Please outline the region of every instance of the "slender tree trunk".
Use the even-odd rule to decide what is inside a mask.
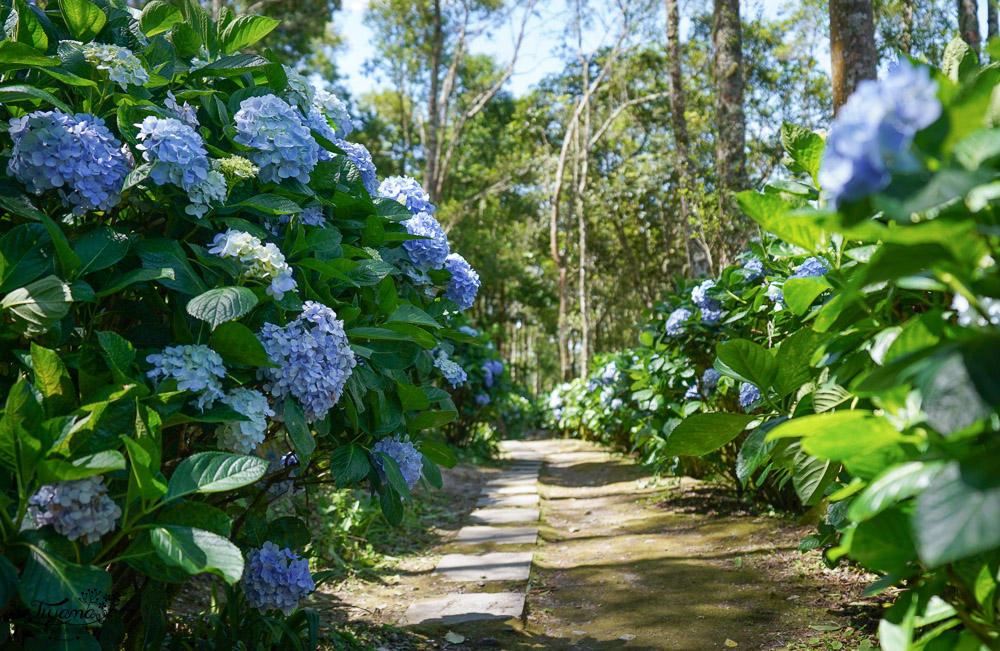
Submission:
[[[745,220],[732,198],[735,193],[746,189],[745,118],[743,105],[744,89],[742,42],[742,28],[740,18],[740,0],[715,0],[713,18],[714,69],[716,122],[716,164],[720,215],[727,220],[724,230],[728,247],[733,248],[742,245]]]
[[[957,4],[958,26],[961,37],[978,53],[980,50],[980,43],[981,39],[980,30],[978,19],[978,4],[977,0],[957,0]]]
[[[1000,35],[1000,21],[998,21],[998,8],[995,0],[986,0],[987,4],[987,38],[989,42]]]
[[[912,50],[913,40],[914,10],[914,0],[902,0],[902,17],[903,23],[900,41],[900,49],[905,54],[911,54]]]
[[[874,24],[872,0],[830,0],[830,42],[833,100],[835,113],[845,103],[860,81],[867,79],[874,79],[877,75],[877,56],[874,37]]]
[[[579,170],[578,183],[575,194],[576,209],[578,220],[579,258],[578,300],[581,325],[581,376],[586,374],[591,344],[590,323],[587,295],[587,217],[584,205],[584,198],[588,183],[589,165],[589,145],[591,126],[591,110],[590,97],[588,96],[581,127],[577,129],[578,139],[577,153]],[[583,87],[589,87],[589,66],[584,62],[583,69]]]
[[[424,144],[425,167],[424,172],[424,190],[429,193],[431,203],[438,203],[440,198],[436,192],[437,166],[439,158],[439,132],[441,123],[440,104],[440,72],[442,64],[444,41],[444,33],[442,21],[441,0],[433,0],[432,39],[433,43],[430,70],[430,90],[428,100],[428,119]]]

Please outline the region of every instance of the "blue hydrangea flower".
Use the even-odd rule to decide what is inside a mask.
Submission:
[[[683,397],[686,400],[691,400],[700,399],[701,395],[698,382],[696,380],[695,383],[687,387],[687,389]]]
[[[207,174],[205,180],[188,188],[188,195],[191,202],[185,208],[185,212],[200,219],[210,210],[212,203],[224,203],[228,194],[228,188],[225,177],[219,171],[211,170]]]
[[[437,220],[428,213],[420,213],[402,223],[410,235],[426,237],[431,239],[404,240],[403,246],[407,251],[411,261],[416,268],[423,271],[430,269],[441,269],[445,264],[450,253],[447,237]]]
[[[702,384],[707,392],[711,392],[715,390],[722,375],[719,371],[713,368],[708,368],[703,372],[702,379]]]
[[[291,104],[293,102],[303,107],[310,106],[313,102],[315,94],[315,89],[307,78],[294,69],[286,65],[282,66],[286,76],[288,90],[285,96]]]
[[[819,172],[819,182],[835,208],[845,201],[855,201],[881,190],[889,184],[892,173],[909,171],[917,167],[910,148],[914,135],[936,121],[941,114],[942,106],[936,95],[938,86],[925,67],[912,65],[907,59],[901,59],[882,81],[865,80],[861,82],[843,107],[831,126]]]
[[[483,393],[476,395],[476,401],[477,405],[481,406],[485,406],[490,404],[491,400],[490,395]]]
[[[563,400],[557,390],[553,390],[550,394],[548,398],[547,405],[550,410],[554,410],[559,408],[563,406]]]
[[[740,406],[745,410],[749,409],[752,405],[761,399],[761,395],[759,389],[754,384],[743,382],[740,387],[739,400]]]
[[[332,128],[327,120],[317,107],[313,106],[304,112],[302,120],[304,124],[310,129],[318,133],[325,140],[332,142],[338,139],[335,129]],[[319,150],[319,161],[327,161],[332,160],[333,154],[321,146]]]
[[[325,90],[320,89],[315,92],[313,100],[314,105],[326,119],[328,123],[335,127],[335,137],[342,139],[354,131],[354,125],[346,105],[338,96]]]
[[[468,335],[472,337],[478,337],[479,333],[476,329],[470,326],[464,325],[457,330],[462,333]]]
[[[828,266],[822,259],[815,257],[808,257],[803,263],[795,272],[791,277],[796,278],[816,277],[825,275],[829,270]]]
[[[678,308],[673,311],[668,318],[665,327],[666,334],[672,336],[676,336],[680,334],[684,331],[684,324],[692,315],[691,310],[684,308]]]
[[[461,366],[454,362],[444,357],[440,357],[434,361],[434,366],[440,370],[444,378],[455,388],[463,384],[467,381],[467,374]]]
[[[179,104],[175,96],[172,91],[168,91],[164,104],[165,108],[172,113],[175,117],[194,129],[199,128],[199,123],[197,116],[196,109],[185,101],[183,105]]]
[[[387,455],[396,462],[407,485],[411,489],[416,485],[422,474],[423,463],[421,453],[412,442],[398,437],[381,439],[372,447],[375,452]],[[381,478],[385,480],[383,460],[377,453],[374,457],[375,466]]]
[[[206,181],[211,166],[201,136],[188,125],[175,118],[162,118],[154,116],[148,116],[140,123],[137,138],[142,143],[136,146],[143,154],[144,160],[151,163],[150,178],[158,185],[173,184],[187,191],[193,186]]]
[[[383,180],[379,186],[378,191],[379,196],[395,200],[402,204],[415,215],[421,213],[433,214],[435,207],[429,200],[429,196],[414,178],[403,176],[393,176]]]
[[[295,397],[304,409],[307,421],[312,422],[322,419],[338,401],[357,362],[344,331],[343,323],[329,307],[313,301],[306,301],[302,313],[283,328],[268,322],[258,336],[271,360],[279,364],[281,368],[262,368],[258,370],[258,377],[265,380],[264,388],[280,402],[288,395]]]
[[[319,159],[320,148],[311,134],[310,129],[303,124],[300,114],[287,103],[274,95],[247,98],[241,103],[239,110],[233,117],[236,127],[235,142],[258,150],[250,154],[251,160],[260,167],[260,179],[264,182],[279,182],[283,179],[294,178],[304,183],[309,183],[311,173]]]
[[[104,535],[114,530],[116,526],[116,520],[123,512],[109,496],[101,474],[82,479],[59,482],[43,485],[28,501],[28,514],[39,528],[51,524],[56,531],[72,541],[80,540],[85,545],[96,542]]]
[[[718,300],[708,297],[708,291],[715,287],[715,281],[710,279],[704,281],[692,290],[691,298],[693,303],[700,308],[707,309],[718,309]]]
[[[486,360],[481,367],[484,375],[484,384],[487,388],[491,388],[495,383],[498,378],[502,375],[504,368],[503,362],[500,360]]]
[[[341,139],[332,142],[345,153],[347,157],[359,170],[361,174],[363,186],[370,196],[376,197],[378,192],[378,184],[376,174],[376,169],[370,153],[364,145],[358,143],[354,143]]]
[[[620,409],[624,404],[622,399],[618,398],[614,398],[611,402],[609,406],[612,410],[616,411]]]
[[[768,298],[776,303],[784,304],[783,293],[783,283],[771,282],[768,286],[766,292],[767,299]]]
[[[281,550],[272,542],[266,541],[261,548],[250,551],[241,581],[249,605],[257,609],[263,614],[272,609],[278,609],[287,617],[297,608],[300,600],[316,589],[309,568],[307,559],[301,559],[287,548]]]
[[[744,276],[744,280],[748,282],[754,281],[760,278],[764,275],[763,262],[755,259],[750,259],[743,264]]]
[[[445,269],[453,274],[446,288],[446,297],[458,304],[460,310],[465,310],[472,306],[481,284],[478,273],[473,270],[464,257],[456,253],[452,253],[447,256],[445,263]]]
[[[84,113],[72,115],[56,111],[37,111],[28,115],[10,119],[8,131],[14,143],[7,171],[36,195],[55,188],[64,206],[72,209],[73,214],[80,215],[93,210],[107,211],[119,203],[121,187],[129,171],[129,165],[121,144],[104,125],[103,119]]]
[[[273,418],[276,414],[270,407],[265,395],[258,391],[242,387],[233,389],[221,399],[223,403],[250,419],[249,421],[232,421],[219,424],[216,429],[217,442],[220,449],[245,454],[249,454],[264,441],[268,424],[268,418]]]
[[[199,395],[196,404],[201,411],[212,405],[214,401],[223,397],[221,379],[225,377],[226,370],[220,355],[206,345],[183,345],[164,348],[162,353],[148,355],[146,361],[154,366],[146,375],[153,380],[173,378],[177,380],[177,388],[182,391],[190,391]]]
[[[621,378],[621,373],[617,368],[617,363],[613,360],[605,365],[599,372],[599,382],[604,385],[607,385],[617,383]]]
[[[723,314],[722,310],[718,309],[702,308],[701,311],[701,322],[709,324],[713,324],[718,322]]]
[[[141,60],[137,57],[127,48],[109,44],[89,43],[82,47],[83,56],[88,62],[99,70],[106,71],[110,80],[118,84],[123,91],[127,91],[129,85],[142,86],[149,80],[149,74]]]

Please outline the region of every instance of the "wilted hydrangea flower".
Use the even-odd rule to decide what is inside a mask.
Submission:
[[[276,415],[270,406],[265,395],[258,391],[242,387],[233,389],[221,399],[222,402],[250,419],[249,421],[231,421],[217,425],[216,432],[219,448],[248,455],[264,441],[269,419]]]
[[[747,261],[743,264],[744,276],[744,280],[748,282],[754,281],[762,277],[764,273],[763,266],[763,262],[760,260],[752,259]]]
[[[439,369],[446,380],[455,388],[465,383],[467,379],[467,374],[464,369],[456,363],[444,357],[440,357],[434,361],[434,366]]]
[[[333,93],[320,89],[315,92],[313,104],[326,119],[328,123],[335,125],[335,134],[337,138],[346,138],[354,129],[354,125],[347,108],[343,101]]]
[[[84,544],[96,543],[102,536],[114,530],[117,518],[121,516],[121,509],[107,494],[102,474],[82,479],[45,484],[28,500],[28,514],[39,527],[53,525],[56,531],[72,541],[80,540]]]
[[[295,178],[304,183],[309,183],[311,172],[318,161],[320,148],[297,112],[288,103],[273,95],[246,98],[240,105],[240,109],[233,117],[236,127],[235,142],[256,149],[249,157],[260,167],[260,179],[264,182],[278,182],[286,178]]]
[[[817,257],[808,257],[803,263],[795,272],[791,277],[796,278],[816,277],[825,275],[829,270],[827,264],[821,259]]]
[[[414,178],[403,176],[393,176],[383,180],[379,186],[378,191],[379,196],[395,200],[402,204],[415,215],[421,213],[433,214],[435,207],[429,200],[429,196]]]
[[[865,80],[859,83],[855,91],[840,110],[830,129],[819,172],[819,181],[835,207],[845,201],[855,201],[885,188],[889,183],[893,172],[913,170],[916,166],[910,147],[915,133],[935,122],[941,114],[942,106],[936,95],[938,84],[931,77],[926,67],[913,65],[906,59],[900,59],[882,81]]]
[[[358,143],[354,143],[341,139],[332,142],[345,153],[347,157],[359,170],[361,174],[363,186],[370,196],[375,197],[378,191],[378,184],[376,174],[376,169],[370,153],[364,145]]]
[[[423,466],[421,453],[412,442],[398,437],[380,439],[373,447],[374,452],[384,454],[393,459],[399,468],[408,488],[412,489],[420,479]],[[385,480],[384,464],[382,459],[377,453],[374,457],[374,464],[381,478]]]
[[[740,387],[739,400],[740,405],[745,411],[755,403],[761,399],[761,395],[759,389],[754,384],[743,382]]]
[[[491,400],[490,395],[483,393],[477,395],[475,399],[478,406],[485,406],[490,404]]]
[[[985,297],[978,297],[978,302],[987,315],[988,319],[977,310],[973,309],[969,300],[960,294],[955,294],[950,307],[956,311],[958,325],[965,327],[975,326],[983,327],[1000,324],[1000,299]]]
[[[198,129],[199,123],[197,117],[196,109],[185,101],[183,105],[179,104],[175,96],[172,91],[168,91],[164,104],[165,108],[172,113],[175,117],[194,129]]]
[[[297,285],[292,275],[292,270],[286,262],[284,256],[274,243],[263,244],[260,239],[246,232],[229,229],[225,232],[216,235],[208,252],[221,257],[231,257],[241,261],[244,275],[249,278],[271,282],[266,292],[278,300],[282,299],[285,293],[295,291]]]
[[[260,168],[252,163],[250,160],[241,156],[234,155],[224,159],[211,160],[212,169],[219,172],[223,175],[230,186],[236,185],[239,181],[254,178],[259,174]]]
[[[707,393],[715,390],[722,375],[719,371],[713,368],[708,368],[703,372],[702,379],[702,383]]]
[[[104,120],[88,114],[79,113],[74,116],[57,111],[36,111],[26,116],[11,118],[8,131],[14,143],[7,171],[36,195],[55,188],[63,204],[77,216],[92,210],[111,210],[120,200],[120,191],[129,169],[122,145],[104,125]]]
[[[465,310],[472,306],[481,284],[478,273],[473,270],[464,257],[456,253],[452,253],[447,256],[445,263],[445,269],[453,274],[446,288],[446,297],[458,304],[460,310]]]
[[[273,324],[266,324],[258,335],[270,359],[279,364],[281,368],[263,368],[258,370],[258,377],[266,380],[264,389],[280,400],[291,394],[302,405],[308,422],[321,420],[340,398],[346,383],[357,363],[354,353],[351,349],[341,320],[337,320],[335,312],[327,306],[311,301],[305,301],[303,312],[294,320],[282,328]]]
[[[683,397],[685,400],[689,400],[700,399],[701,395],[698,382],[696,380],[695,383],[687,387],[687,389]]]
[[[146,375],[153,380],[173,378],[177,380],[177,388],[182,391],[189,391],[199,394],[196,405],[202,410],[212,405],[214,401],[223,397],[221,379],[225,377],[226,370],[220,355],[206,345],[183,345],[164,348],[162,353],[148,355],[146,361],[154,366]]]
[[[126,92],[129,85],[141,86],[149,80],[149,74],[140,60],[127,48],[107,44],[89,43],[83,46],[82,51],[85,59],[99,70],[107,71],[110,81],[117,83]]]
[[[431,239],[405,240],[402,245],[407,251],[411,261],[416,268],[422,270],[442,268],[449,256],[450,250],[446,235],[437,220],[428,213],[420,213],[402,223],[410,235],[427,237]]]
[[[195,185],[205,182],[210,170],[210,165],[201,136],[188,125],[175,118],[162,118],[148,115],[138,126],[140,130],[136,138],[142,142],[136,148],[142,151],[144,160],[151,163],[150,177],[157,185],[172,184],[181,188],[186,192]]]
[[[301,559],[287,548],[281,550],[273,542],[267,541],[261,547],[250,552],[241,581],[249,605],[256,608],[263,614],[272,609],[278,609],[287,617],[296,609],[300,600],[316,589],[309,568],[307,559]]]
[[[692,315],[691,310],[684,308],[678,308],[673,311],[668,318],[665,327],[666,333],[671,336],[676,336],[680,334],[684,331],[684,324]]]

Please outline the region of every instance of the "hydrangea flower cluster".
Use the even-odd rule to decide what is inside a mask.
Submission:
[[[913,65],[902,57],[882,81],[865,80],[859,84],[832,124],[819,171],[819,181],[834,207],[846,202],[858,200],[887,187],[893,173],[912,170],[917,165],[910,149],[914,134],[935,122],[941,114],[942,106],[936,95],[938,84],[931,77],[926,67]]]
[[[481,393],[476,396],[475,400],[478,406],[485,406],[490,404],[491,400],[490,395],[483,393]]]
[[[755,403],[761,399],[761,395],[758,387],[750,383],[743,382],[740,387],[739,400],[740,405],[745,411]]]
[[[817,257],[808,257],[790,278],[802,278],[823,276],[830,270],[824,260]]]
[[[722,313],[719,301],[708,296],[708,291],[715,286],[715,281],[710,279],[704,281],[692,290],[691,299],[700,308],[702,321],[706,323],[714,323],[718,321]]]
[[[415,215],[421,213],[433,214],[435,207],[430,203],[429,196],[414,178],[403,176],[393,176],[383,180],[378,188],[378,195],[384,197],[395,200],[402,204]]]
[[[614,388],[610,386],[602,388],[599,398],[601,404],[606,406],[610,404],[614,397],[615,393]]]
[[[766,296],[768,298],[776,303],[784,304],[783,293],[783,283],[775,282],[771,282],[766,289]]]
[[[445,357],[440,357],[434,361],[434,366],[440,370],[444,378],[455,388],[463,384],[467,381],[467,373],[461,366]]]
[[[698,381],[696,381],[688,387],[683,397],[685,400],[689,400],[700,399],[701,395]]]
[[[294,69],[286,65],[282,65],[286,76],[288,91],[286,95],[290,101],[297,103],[301,106],[309,106],[313,103],[315,92],[314,88],[307,78]]]
[[[504,366],[502,360],[487,360],[482,364],[482,369],[484,376],[484,384],[487,388],[491,388],[499,377],[503,374]]]
[[[374,452],[384,454],[394,460],[399,468],[408,488],[412,489],[418,482],[422,474],[423,465],[421,453],[413,443],[398,437],[380,439],[373,447]],[[384,467],[382,459],[377,453],[374,457],[375,466],[381,478],[385,479]]]
[[[354,125],[346,105],[338,96],[325,90],[320,89],[315,91],[313,104],[328,122],[335,125],[334,133],[337,138],[342,139],[354,131]]]
[[[95,43],[88,43],[82,47],[82,52],[85,59],[99,70],[106,71],[110,80],[118,84],[123,91],[127,91],[129,85],[142,86],[149,80],[149,74],[141,60],[137,57],[127,48],[114,45]]]
[[[287,617],[298,607],[298,601],[316,589],[309,568],[307,559],[301,559],[287,548],[281,550],[273,542],[267,541],[261,547],[250,552],[241,581],[249,605],[256,608],[263,614],[272,609],[278,609]]]
[[[743,264],[744,280],[748,282],[752,282],[759,279],[764,276],[763,261],[755,259],[750,259]]]
[[[28,514],[39,527],[53,525],[56,531],[72,541],[80,540],[84,545],[96,542],[104,535],[115,529],[117,519],[122,513],[118,505],[108,496],[102,474],[82,479],[45,484],[29,499]]]
[[[268,424],[268,418],[273,418],[276,414],[270,407],[265,395],[258,391],[240,387],[232,390],[221,399],[222,402],[250,419],[249,421],[231,421],[217,425],[216,432],[218,446],[222,449],[244,454],[249,454],[264,441]]]
[[[259,174],[260,168],[252,163],[250,160],[241,156],[234,155],[224,159],[216,159],[212,161],[212,169],[221,173],[225,178],[228,185],[233,186],[243,180],[254,178]]]
[[[309,183],[311,173],[319,159],[320,148],[312,136],[309,128],[303,124],[300,114],[286,102],[274,95],[245,98],[233,118],[236,126],[235,142],[256,149],[251,155],[251,160],[260,167],[260,179],[264,182],[279,182],[283,179],[294,178],[304,183]]]
[[[120,192],[130,167],[122,145],[105,126],[103,119],[84,113],[71,115],[57,111],[37,111],[28,115],[11,119],[8,131],[14,143],[7,171],[36,195],[55,188],[64,206],[70,208],[76,216],[92,210],[111,210],[120,200]]]
[[[978,310],[973,309],[969,300],[960,294],[955,294],[950,307],[957,312],[957,321],[960,326],[967,327],[975,326],[984,327],[991,325],[1000,325],[1000,299],[978,296],[978,302],[987,316],[983,316]]]
[[[378,184],[376,174],[376,169],[370,153],[364,145],[358,143],[354,143],[341,139],[337,139],[332,142],[345,153],[347,157],[359,170],[361,174],[363,186],[370,196],[374,197],[378,195]]]
[[[682,334],[684,330],[684,324],[692,315],[692,311],[686,308],[677,308],[669,316],[665,325],[665,330],[668,335],[675,336]]]
[[[136,147],[142,151],[144,160],[151,163],[150,178],[158,185],[172,184],[178,186],[188,194],[191,202],[184,211],[199,218],[208,211],[210,202],[223,202],[228,192],[225,177],[219,172],[212,170],[201,136],[189,125],[177,119],[148,116],[138,126],[137,139],[142,142]]]
[[[446,235],[437,220],[428,213],[420,213],[402,223],[410,235],[426,237],[431,239],[405,240],[402,245],[407,251],[414,266],[421,270],[442,268],[449,256],[450,250]]]
[[[286,262],[284,256],[278,247],[272,243],[263,244],[257,237],[245,232],[229,229],[225,232],[216,235],[208,252],[217,256],[236,258],[241,262],[244,276],[271,283],[265,292],[281,301],[286,292],[294,292],[298,286],[292,275],[292,269]]]
[[[264,389],[280,400],[290,395],[296,398],[304,409],[307,421],[312,422],[322,419],[341,397],[346,383],[357,363],[353,350],[349,346],[343,323],[329,307],[313,301],[306,301],[302,313],[294,320],[283,327],[268,323],[262,328],[259,337],[270,359],[279,364],[281,368],[263,368],[258,370],[258,376],[266,381]]]
[[[462,326],[457,329],[462,333],[472,337],[478,337],[479,335],[478,331],[474,328],[467,325]]]
[[[172,113],[175,117],[194,129],[199,128],[199,122],[197,118],[196,109],[185,101],[183,104],[179,104],[175,96],[172,91],[168,91],[164,104],[165,108]]]
[[[721,372],[713,368],[707,368],[703,373],[701,382],[707,392],[713,391],[717,388],[718,383],[722,376]]]
[[[177,386],[179,390],[198,393],[197,405],[200,410],[210,407],[214,401],[223,397],[221,379],[225,377],[226,370],[220,355],[206,345],[183,345],[164,348],[162,353],[148,355],[146,361],[154,366],[146,375],[153,380],[173,378],[177,380]]]
[[[620,409],[624,404],[623,400],[619,398],[614,398],[611,402],[609,406],[612,410],[616,411]]]
[[[478,273],[474,271],[465,259],[460,254],[452,253],[447,256],[444,267],[452,274],[446,289],[446,297],[458,304],[460,310],[465,310],[472,306],[481,285]]]

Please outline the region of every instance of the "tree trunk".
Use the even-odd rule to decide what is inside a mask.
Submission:
[[[830,42],[833,100],[835,113],[845,103],[860,81],[877,77],[877,54],[875,46],[873,8],[871,0],[830,0]]]
[[[981,38],[978,20],[978,4],[977,0],[957,0],[958,26],[961,37],[978,53],[980,50],[980,42]]]
[[[914,17],[913,13],[914,7],[914,0],[902,0],[902,17],[903,23],[900,41],[900,49],[905,54],[911,54],[912,50]]]
[[[442,63],[444,40],[444,32],[442,23],[441,0],[434,0],[432,21],[433,27],[432,39],[433,43],[430,70],[430,90],[428,100],[428,117],[424,147],[425,164],[424,175],[424,189],[430,196],[430,202],[437,204],[440,198],[436,192],[437,166],[439,158],[439,134],[441,119],[439,102],[440,84],[440,71]]]
[[[742,43],[742,31],[739,0],[715,0],[713,18],[714,71],[716,123],[716,165],[720,216],[729,221],[725,223],[726,243],[732,248],[743,245],[744,218],[732,198],[733,194],[746,189],[745,118],[743,106],[744,90]]]
[[[987,38],[989,42],[1000,35],[1000,21],[998,21],[998,9],[996,4],[996,0],[987,0]]]
[[[579,255],[579,277],[578,298],[581,327],[581,377],[586,374],[591,341],[587,294],[587,218],[584,206],[584,196],[588,184],[589,164],[589,145],[591,126],[591,112],[590,95],[586,99],[582,125],[576,130],[578,139],[577,150],[578,184],[574,196],[578,221]],[[589,66],[584,61],[583,70],[583,88],[589,87]]]

